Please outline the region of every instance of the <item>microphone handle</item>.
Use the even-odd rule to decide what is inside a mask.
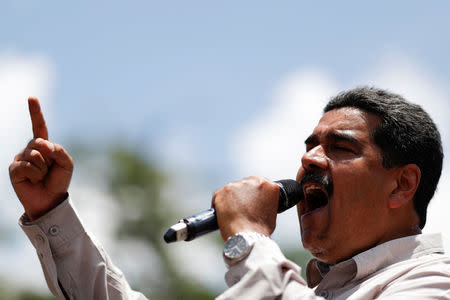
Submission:
[[[206,210],[192,216],[186,218],[182,220],[187,226],[188,235],[185,241],[190,241],[197,237],[219,229],[217,221],[216,213],[214,208]]]
[[[169,228],[164,235],[164,240],[168,243],[184,240],[185,241],[190,241],[200,236],[219,229],[215,209],[211,208],[181,220],[177,223]],[[280,186],[278,213],[280,213],[290,208],[298,203],[301,199],[302,195],[301,186],[294,180],[287,179],[274,182]]]

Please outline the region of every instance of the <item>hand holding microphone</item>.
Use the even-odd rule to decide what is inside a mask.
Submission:
[[[186,218],[169,228],[164,237],[167,243],[184,240],[189,241],[203,234],[216,230],[220,227],[222,238],[225,240],[230,236],[238,232],[247,231],[254,231],[259,232],[268,236],[274,231],[276,223],[276,214],[282,212],[298,203],[302,197],[301,187],[295,180],[283,180],[272,182],[264,178],[253,176],[240,181],[231,183],[225,186],[214,194],[212,202],[212,208],[190,217]]]

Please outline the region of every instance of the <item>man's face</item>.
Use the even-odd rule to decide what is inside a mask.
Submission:
[[[302,237],[303,246],[320,260],[332,264],[339,262],[385,241],[389,214],[387,199],[395,188],[394,171],[385,169],[382,165],[381,151],[372,140],[371,133],[380,121],[376,115],[364,112],[355,108],[342,108],[327,112],[322,117],[314,131],[306,141],[306,152],[302,158],[302,164],[297,175],[297,181],[301,182],[305,198],[297,205]]]

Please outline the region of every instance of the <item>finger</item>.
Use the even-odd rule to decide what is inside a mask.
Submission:
[[[29,147],[39,151],[47,163],[47,167],[56,163],[60,167],[66,170],[71,171],[73,170],[73,159],[68,153],[61,145],[50,142],[41,138],[38,138],[31,141],[28,146]]]
[[[30,162],[26,161],[14,161],[10,166],[9,171],[12,184],[20,183],[26,180],[28,180],[34,184],[40,182],[45,177],[46,173],[43,172],[37,167]]]
[[[58,144],[54,144],[54,150],[51,157],[56,164],[62,168],[68,171],[72,171],[74,165],[72,157],[68,154],[68,153],[62,146]]]
[[[42,171],[42,172],[47,173],[48,169],[46,161],[40,152],[34,149],[32,149],[26,148],[25,150],[20,153],[16,156],[15,160],[20,161],[26,161],[30,162]]]
[[[37,150],[41,155],[44,159],[47,166],[49,167],[53,164],[52,154],[55,148],[54,149],[54,144],[48,141],[41,138],[35,138],[37,139],[32,139],[28,144],[26,148],[18,155],[20,158],[20,155],[24,155],[25,152],[31,149]]]
[[[42,111],[39,102],[37,98],[33,97],[29,97],[28,100],[29,110],[32,123],[32,126],[34,138],[41,138],[47,140],[49,139],[48,132],[48,131]]]

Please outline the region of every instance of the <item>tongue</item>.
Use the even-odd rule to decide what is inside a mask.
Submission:
[[[306,198],[308,205],[308,210],[311,211],[318,208],[325,206],[328,204],[328,200],[326,196],[322,191],[318,190],[317,191],[311,194]]]

